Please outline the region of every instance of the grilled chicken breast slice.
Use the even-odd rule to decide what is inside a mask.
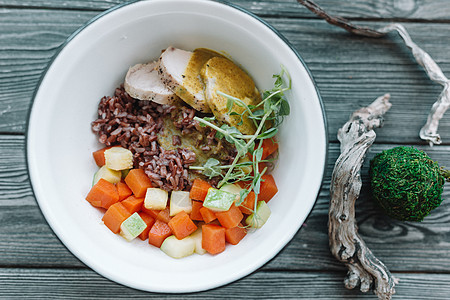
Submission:
[[[161,80],[161,79],[156,70],[157,62],[153,62],[145,64],[137,64],[129,69],[125,78],[124,87],[126,92],[132,97],[141,100],[149,100],[161,104],[172,104],[179,100],[175,93],[166,87]]]

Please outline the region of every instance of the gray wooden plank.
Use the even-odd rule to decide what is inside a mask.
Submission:
[[[352,111],[369,103],[378,96],[386,92],[390,92],[394,106],[386,116],[386,125],[379,132],[379,142],[420,143],[418,132],[425,121],[430,107],[440,93],[440,88],[428,80],[423,70],[413,62],[411,56],[394,34],[387,39],[374,40],[354,37],[319,20],[277,19],[266,19],[282,32],[293,44],[301,54],[310,68],[323,97],[328,118],[330,140],[335,141],[337,129],[344,123]],[[25,129],[27,111],[34,90],[43,71],[58,47],[68,35],[97,13],[93,12],[62,11],[57,14],[44,10],[13,9],[3,13],[0,22],[0,132],[22,133]],[[420,24],[407,24],[414,39],[437,60],[445,73],[450,74],[450,56],[444,45],[448,38],[447,34],[450,28],[450,24],[435,24],[424,27]],[[450,118],[447,114],[441,121],[440,132],[444,141],[450,144]]]
[[[33,197],[27,175],[23,152],[24,136],[0,136],[0,209],[0,266],[67,267],[79,267],[83,266],[59,241],[54,235],[42,216]],[[364,183],[362,195],[357,204],[357,219],[361,234],[371,249],[393,271],[430,271],[447,272],[450,268],[450,229],[448,225],[450,218],[450,189],[448,183],[443,195],[444,203],[421,223],[401,222],[390,219],[377,210],[369,199],[367,190],[368,159],[361,173]],[[268,270],[344,270],[343,266],[332,257],[328,249],[327,222],[330,178],[334,162],[339,154],[338,144],[332,143],[330,147],[327,174],[316,205],[302,228],[284,250],[275,258],[262,268]],[[443,165],[450,166],[449,145],[430,148],[422,146],[432,157]],[[367,155],[369,159],[382,150],[393,146],[376,144]]]
[[[316,2],[329,12],[347,18],[370,19],[401,19],[428,20],[443,21],[450,20],[450,8],[446,0],[395,1],[389,0],[379,1],[373,0],[340,1],[338,6],[334,0],[318,0]],[[64,0],[60,1],[40,0],[0,0],[0,7],[49,8],[83,10],[104,10],[119,4],[128,2],[123,0]],[[296,0],[266,0],[262,1],[240,0],[232,0],[231,2],[259,15],[270,16],[297,17],[305,17],[310,18],[314,17],[309,11],[299,5]]]
[[[260,271],[252,274],[239,281],[209,291],[186,294],[162,294],[145,292],[129,288],[110,281],[89,270],[57,269],[7,269],[0,269],[0,297],[10,299],[36,298],[55,299],[176,299],[344,299],[377,299],[372,293],[362,293],[357,290],[349,290],[345,289],[342,282],[346,272],[287,272],[272,272]],[[396,287],[395,299],[429,299],[430,294],[435,299],[447,299],[450,292],[450,274],[406,274],[400,273],[394,275],[401,281]]]

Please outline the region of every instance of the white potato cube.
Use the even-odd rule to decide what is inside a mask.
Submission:
[[[249,226],[255,228],[259,228],[263,226],[266,222],[271,214],[271,211],[269,207],[266,203],[265,201],[258,201],[256,209],[256,211],[247,217],[246,222]]]
[[[162,210],[166,208],[168,199],[168,192],[158,188],[148,188],[145,196],[144,205],[145,208],[153,210]]]
[[[179,213],[179,212],[184,211],[189,214],[192,210],[192,201],[189,196],[189,192],[183,191],[172,191],[170,201],[170,216],[174,216]]]
[[[195,242],[195,253],[202,255],[206,253],[206,250],[202,248],[202,232],[201,225],[195,232],[190,235],[194,240]]]
[[[105,160],[105,164],[109,169],[120,171],[126,169],[131,169],[133,166],[133,155],[131,151],[127,149],[120,147],[114,147],[109,149],[104,152]]]
[[[179,240],[173,235],[166,238],[162,244],[160,248],[164,253],[173,258],[182,258],[190,255],[194,253],[195,247],[195,242],[193,238],[189,236],[183,239]]]
[[[136,211],[134,214],[133,214],[124,221],[122,223],[120,226],[120,235],[126,239],[128,241],[130,241],[137,237],[140,234],[146,229],[147,225]]]

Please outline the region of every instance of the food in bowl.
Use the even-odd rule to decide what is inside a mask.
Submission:
[[[129,69],[122,85],[116,89],[113,96],[103,96],[98,106],[98,119],[92,122],[92,129],[105,147],[92,153],[99,170],[94,174],[93,186],[86,198],[92,205],[106,210],[102,220],[109,229],[130,241],[138,237],[159,248],[170,257],[179,258],[196,253],[218,254],[224,251],[227,243],[236,245],[245,237],[249,228],[261,228],[272,213],[267,203],[278,191],[274,178],[270,173],[277,154],[278,144],[275,139],[280,124],[290,110],[283,93],[290,89],[290,78],[284,68],[276,75],[274,88],[261,94],[250,76],[228,57],[212,50],[201,48],[190,51],[169,47],[161,55],[157,61],[135,65]]]

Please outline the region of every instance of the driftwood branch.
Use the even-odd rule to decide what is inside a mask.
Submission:
[[[331,193],[331,199],[329,211],[329,235],[331,252],[338,260],[346,264],[348,271],[347,277],[344,282],[347,289],[352,289],[359,286],[363,293],[373,289],[380,299],[390,299],[395,292],[394,288],[396,281],[384,264],[376,258],[358,234],[358,230],[355,218],[355,203],[359,195],[362,184],[360,176],[360,170],[368,149],[374,142],[376,135],[373,129],[382,126],[383,116],[391,106],[389,100],[390,96],[387,94],[378,98],[370,105],[354,112],[350,119],[338,132],[338,138],[341,143],[341,153],[335,164],[332,176]]]
[[[351,23],[347,20],[339,17],[331,16],[315,3],[309,0],[298,0],[298,2],[329,23],[343,28],[352,34],[377,38],[385,36],[390,32],[395,31],[401,36],[407,47],[411,49],[413,55],[417,63],[423,67],[431,80],[443,86],[444,88],[437,101],[433,104],[426,123],[421,129],[419,134],[421,139],[428,141],[431,146],[442,142],[439,134],[437,133],[440,119],[441,119],[450,106],[450,81],[443,73],[439,66],[435,62],[427,53],[413,42],[403,25],[396,23],[391,24],[376,30],[356,25]]]

